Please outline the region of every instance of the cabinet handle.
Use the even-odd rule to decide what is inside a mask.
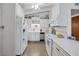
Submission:
[[[25,40],[24,37],[23,40]]]
[[[59,49],[57,47],[56,49],[59,51]]]
[[[0,26],[1,29],[4,29],[4,26]]]

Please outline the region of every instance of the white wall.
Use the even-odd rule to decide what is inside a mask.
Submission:
[[[46,28],[47,29],[49,25],[49,19],[38,19],[40,25],[40,29],[41,27],[45,33]],[[33,19],[25,19],[27,20],[28,30],[29,31],[31,31],[31,24],[34,24],[32,23]],[[35,18],[34,20],[36,20]]]
[[[3,24],[5,28],[4,27],[3,34],[3,55],[10,56],[15,55],[15,27],[16,29],[15,24],[15,4],[13,3],[3,3],[3,12],[2,17],[3,15],[2,19],[3,17]]]
[[[23,17],[24,17],[24,12],[20,5],[18,4],[16,4],[16,16]]]

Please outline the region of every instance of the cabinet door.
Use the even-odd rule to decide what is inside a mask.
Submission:
[[[58,51],[58,56],[64,56],[64,55],[58,47],[56,47],[57,53]]]
[[[55,56],[71,56],[59,46],[54,42],[53,43],[53,47],[52,50],[53,48],[52,55]]]
[[[59,55],[62,56],[70,56],[65,50],[58,46],[57,48],[59,49]]]
[[[35,32],[35,41],[40,41],[40,32]]]
[[[56,45],[54,41],[53,43],[53,47],[52,50],[53,48],[52,53],[53,56],[58,56],[59,54],[58,50],[56,49]]]
[[[36,40],[36,36],[35,38],[36,34],[35,32],[32,32],[32,35],[31,40],[34,41]]]
[[[40,41],[40,32],[30,32],[29,35],[29,41]]]
[[[60,50],[58,46],[57,48],[57,46],[54,42],[54,46],[52,54],[53,52],[53,56],[63,56],[63,55]]]
[[[28,40],[30,41],[34,41],[35,39],[35,33],[33,32],[28,32]]]
[[[54,48],[52,54],[53,52],[53,56],[58,56],[59,52],[58,54],[58,51],[55,49]]]
[[[3,34],[2,22],[2,4],[0,2],[0,57],[2,54],[2,43],[3,45],[2,41],[3,39],[2,36],[3,38],[2,32]]]
[[[56,19],[59,15],[60,8],[59,4],[55,4],[55,5],[51,10],[51,17],[52,19]]]

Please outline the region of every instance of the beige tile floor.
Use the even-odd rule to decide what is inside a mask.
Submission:
[[[24,56],[47,56],[47,52],[46,50],[45,43],[43,42],[38,41],[40,42],[29,42],[27,47],[23,55]]]

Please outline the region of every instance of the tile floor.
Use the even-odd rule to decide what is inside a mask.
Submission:
[[[27,47],[23,55],[24,56],[47,56],[47,50],[46,52],[45,42],[40,41],[38,42],[29,42]]]

